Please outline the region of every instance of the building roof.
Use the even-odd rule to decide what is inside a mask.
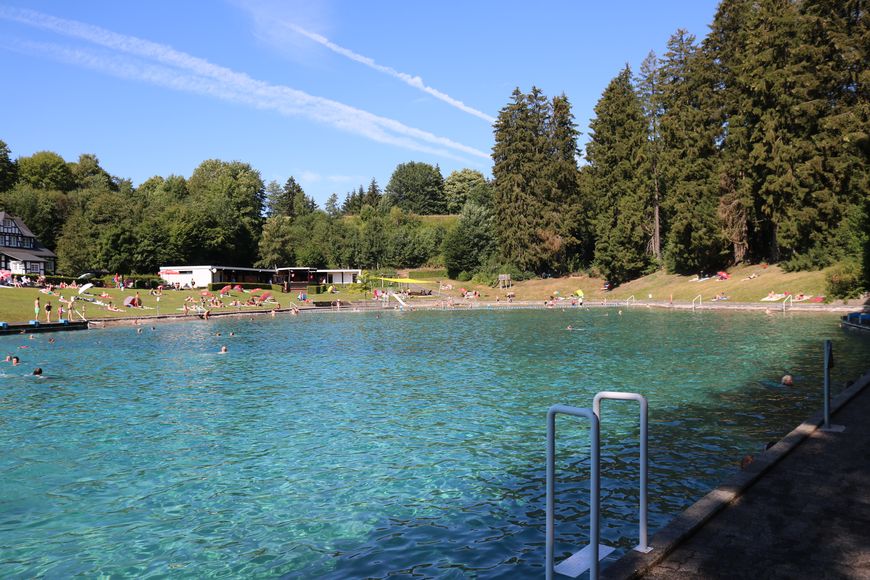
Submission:
[[[191,266],[193,265],[187,265],[183,266],[162,266],[159,268],[159,272],[169,271],[192,270],[196,269],[199,270],[205,269],[212,270],[251,271],[260,272],[274,272],[274,269],[266,269],[245,267],[225,266],[199,265]]]
[[[0,252],[18,261],[37,262],[43,262],[56,256],[50,251],[45,249],[32,251],[24,250],[17,248],[0,247]]]
[[[40,262],[56,258],[56,254],[50,250],[44,247],[32,232],[21,219],[10,214],[4,211],[0,211],[0,224],[7,219],[12,220],[22,236],[34,239],[34,247],[25,249],[7,246],[0,244],[0,252],[17,260]]]
[[[4,219],[9,219],[15,222],[15,223],[22,235],[26,237],[31,237],[35,238],[35,235],[31,231],[21,219],[10,214],[4,211],[0,211],[0,223],[2,223]]]

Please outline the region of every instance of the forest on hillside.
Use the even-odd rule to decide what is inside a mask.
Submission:
[[[660,269],[678,273],[711,272],[740,262],[775,262],[792,271],[837,266],[837,275],[857,290],[870,288],[870,158],[870,6],[866,0],[722,0],[705,39],[679,29],[668,39],[664,55],[649,54],[637,71],[619,70],[599,98],[584,151],[568,95],[548,97],[539,89],[515,90],[494,124],[492,179],[467,168],[444,177],[439,167],[412,161],[398,165],[383,191],[375,180],[344,195],[333,194],[321,209],[291,176],[285,184],[263,182],[258,170],[241,161],[206,160],[188,176],[155,176],[136,186],[103,170],[95,154],[83,154],[73,163],[48,150],[15,159],[6,143],[0,142],[0,208],[22,218],[47,247],[57,252],[60,273],[74,275],[90,269],[153,274],[161,264],[191,264],[384,268],[444,266],[452,276],[486,282],[505,271],[517,278],[588,270],[617,284]]]

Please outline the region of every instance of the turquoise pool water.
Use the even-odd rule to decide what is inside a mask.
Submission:
[[[821,340],[833,338],[836,355],[835,391],[865,370],[869,341],[840,331],[836,316],[698,312],[583,310],[326,314],[159,325],[138,335],[131,326],[55,335],[56,343],[21,336],[0,338],[0,352],[21,355],[22,367],[0,363],[0,577],[212,577],[359,578],[368,577],[509,578],[540,577],[543,562],[545,414],[553,402],[587,407],[599,389],[643,392],[650,399],[650,520],[652,532],[735,470],[742,455],[758,452],[820,407]],[[636,406],[611,402],[603,423],[603,538],[623,551],[636,545]],[[586,543],[588,455],[585,442],[586,425],[560,419],[558,541],[561,554]],[[797,376],[792,389],[773,387],[785,371]],[[23,376],[37,366],[44,368],[46,379]],[[216,354],[226,344],[230,354]]]

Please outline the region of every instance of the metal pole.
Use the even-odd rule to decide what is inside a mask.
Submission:
[[[648,545],[648,403],[646,397],[635,393],[613,392],[603,391],[595,395],[593,402],[593,411],[600,419],[601,413],[601,400],[605,399],[620,400],[633,400],[638,402],[640,406],[640,469],[639,544],[633,549],[646,554],[653,549]]]
[[[600,492],[600,449],[598,416],[590,408],[579,408],[562,405],[554,405],[548,410],[547,423],[547,459],[546,542],[546,580],[554,580],[554,550],[555,532],[554,528],[555,488],[555,417],[560,413],[590,419],[591,464],[590,487],[590,545],[591,550],[590,573],[589,580],[597,580],[599,576],[599,547],[600,535],[599,522]]]
[[[824,373],[824,429],[830,429],[830,373],[829,362],[832,345],[831,340],[824,340],[824,364],[823,362]]]
[[[547,453],[546,476],[546,569],[545,575],[546,580],[553,580],[554,574],[554,502],[555,486],[554,482],[555,446],[555,411],[552,407],[547,414]]]
[[[845,426],[830,423],[830,370],[833,365],[832,340],[825,340],[824,345],[824,388],[824,406],[824,422],[822,427],[822,431],[831,432],[844,432]]]

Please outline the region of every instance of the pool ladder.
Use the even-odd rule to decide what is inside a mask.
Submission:
[[[553,580],[555,573],[575,578],[589,569],[591,580],[599,577],[599,561],[613,552],[615,548],[600,544],[600,431],[601,401],[605,399],[638,401],[640,408],[640,476],[639,537],[639,544],[633,549],[646,554],[653,549],[648,545],[647,514],[647,486],[648,464],[647,456],[648,438],[648,405],[645,396],[633,393],[603,391],[595,395],[592,408],[580,408],[563,405],[554,405],[549,409],[547,417],[546,514],[546,580]],[[590,492],[590,544],[557,565],[554,561],[555,540],[555,421],[558,414],[584,418],[589,420],[591,457]]]

